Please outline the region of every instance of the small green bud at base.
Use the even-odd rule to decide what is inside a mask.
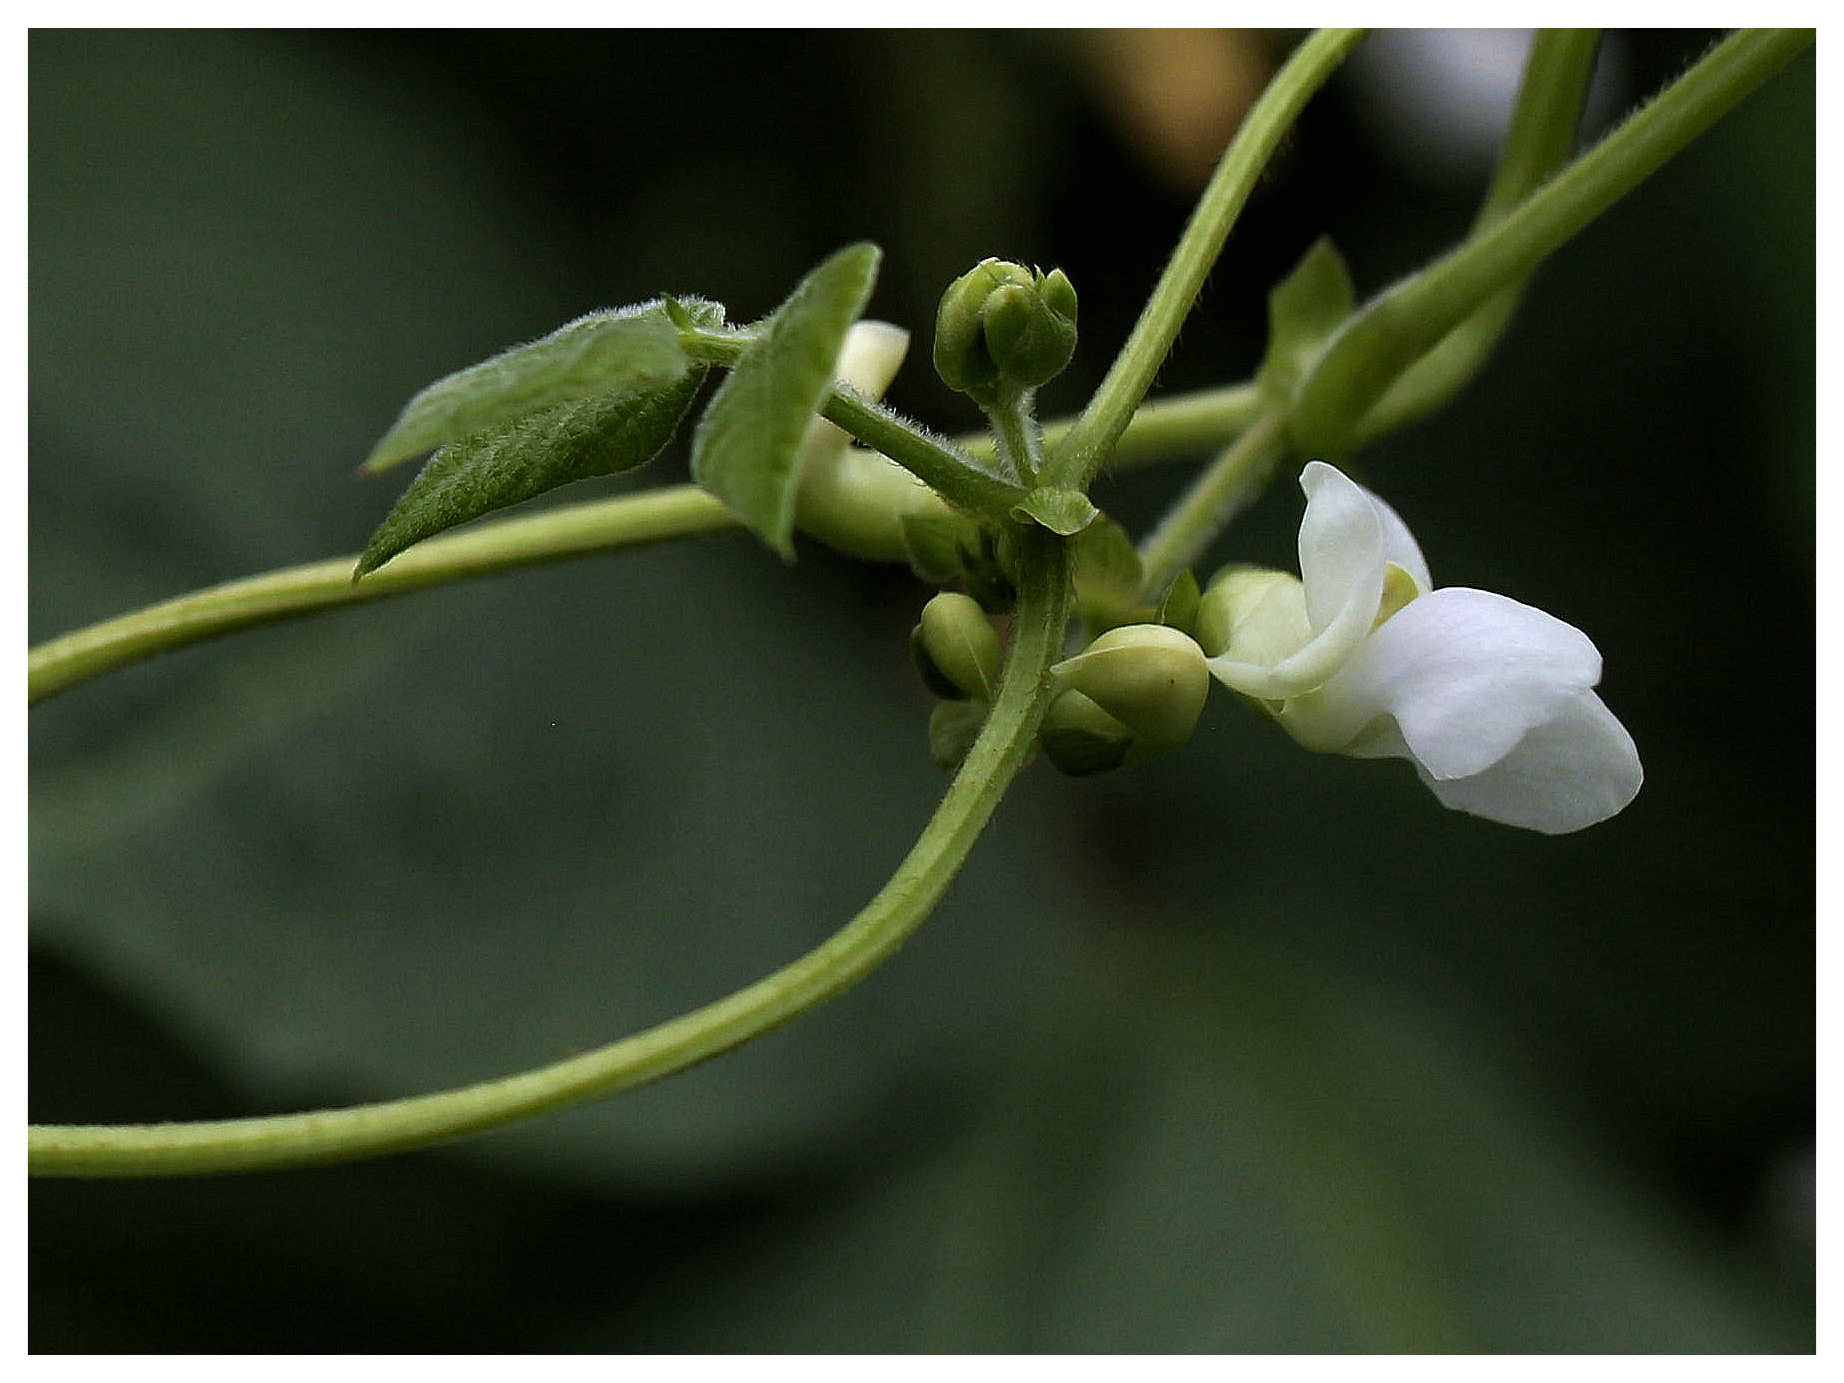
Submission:
[[[1051,668],[1052,685],[1081,692],[1129,730],[1134,740],[1133,757],[1136,761],[1174,750],[1189,740],[1206,699],[1211,679],[1202,651],[1188,635],[1162,625],[1140,624],[1117,627],[1094,641],[1086,651]]]
[[[1111,771],[1126,763],[1135,745],[1130,731],[1089,698],[1078,691],[1066,690],[1054,699],[1039,730],[1038,739],[1047,759],[1063,774],[1079,777]]]
[[[976,698],[989,700],[994,696],[1004,654],[1000,639],[979,603],[968,595],[942,591],[927,603],[910,643],[924,681],[938,694],[951,699]]]

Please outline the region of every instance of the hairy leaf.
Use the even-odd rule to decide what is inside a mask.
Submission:
[[[645,393],[576,400],[531,413],[506,426],[474,434],[444,446],[430,459],[368,542],[354,573],[357,580],[411,546],[442,531],[574,481],[633,469],[659,453],[672,437],[703,380],[706,368],[696,365],[666,388]]]
[[[691,367],[664,303],[651,303],[588,314],[544,337],[438,380],[415,396],[364,464],[365,473],[379,472],[442,445],[503,426],[536,411],[584,399],[656,392],[677,383]],[[714,303],[681,304],[714,325],[722,320],[722,309]]]
[[[764,333],[744,351],[698,425],[693,442],[692,467],[694,478],[775,551],[790,560],[802,441],[810,421],[829,394],[837,358],[846,333],[862,311],[874,283],[881,251],[863,242],[836,253],[809,274],[774,315]]]

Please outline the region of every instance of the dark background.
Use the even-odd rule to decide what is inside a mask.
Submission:
[[[1545,266],[1494,361],[1448,410],[1359,457],[1355,469],[1410,521],[1440,582],[1501,590],[1588,630],[1607,659],[1602,694],[1638,740],[1649,780],[1625,814],[1577,836],[1545,839],[1440,810],[1403,765],[1308,756],[1219,693],[1183,754],[1097,781],[1029,770],[939,913],[884,971],[823,1012],[663,1085],[447,1150],[330,1169],[173,1182],[33,1184],[30,1345],[37,1351],[1803,1351],[1812,1348],[1814,65],[1808,53]],[[406,397],[431,379],[595,307],[690,291],[760,316],[821,256],[858,237],[888,252],[872,311],[918,332],[892,401],[945,431],[975,422],[925,367],[935,296],[986,254],[1065,267],[1081,293],[1083,348],[1044,405],[1072,409],[1100,377],[1177,234],[1236,102],[1206,100],[1161,141],[1133,113],[1155,97],[1252,89],[1285,40],[1220,34],[1173,44],[1037,32],[36,33],[31,57],[31,635],[35,641],[200,585],[358,549],[398,488],[351,474]],[[163,658],[79,688],[32,713],[31,1117],[55,1122],[217,1117],[419,1092],[549,1061],[709,1000],[791,958],[844,921],[898,860],[940,792],[904,641],[925,594],[902,570],[861,568],[808,544],[792,568],[734,534],[574,562],[270,629]],[[1404,145],[1361,62],[1314,103],[1255,198],[1161,382],[1162,392],[1244,379],[1259,358],[1266,288],[1327,231],[1371,293],[1462,235],[1489,166]],[[1694,60],[1710,34],[1615,34],[1608,118]],[[1212,554],[1289,564],[1298,493],[1284,482]],[[1105,480],[1096,499],[1138,532],[1183,483],[1183,465]],[[682,443],[629,484],[682,477]]]

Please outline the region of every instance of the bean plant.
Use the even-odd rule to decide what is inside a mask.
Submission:
[[[1365,448],[1442,408],[1482,369],[1541,264],[1812,42],[1809,31],[1738,31],[1581,153],[1577,130],[1598,46],[1594,30],[1544,30],[1534,42],[1497,170],[1464,238],[1408,276],[1363,299],[1335,244],[1321,238],[1270,292],[1266,355],[1250,380],[1154,397],[1154,385],[1252,193],[1302,111],[1364,37],[1340,28],[1301,40],[1240,125],[1098,389],[1072,417],[1040,418],[1037,396],[1081,352],[1112,347],[1082,329],[1082,287],[1059,268],[988,257],[945,286],[935,322],[895,324],[869,318],[883,255],[872,243],[847,244],[816,265],[763,320],[735,321],[723,303],[682,291],[591,314],[433,383],[411,398],[362,464],[370,474],[423,463],[359,553],[216,585],[53,638],[30,651],[31,702],[179,647],[284,620],[574,556],[744,529],[761,541],[763,563],[794,562],[820,544],[854,560],[906,567],[935,594],[918,604],[909,653],[935,704],[913,738],[949,778],[939,804],[882,887],[820,946],[722,999],[555,1063],[458,1088],[345,1108],[209,1122],[32,1126],[29,1167],[43,1177],[151,1177],[295,1167],[437,1145],[659,1081],[798,1019],[875,971],[930,917],[1012,785],[1035,761],[1080,781],[1183,751],[1210,697],[1271,723],[1307,751],[1407,760],[1430,792],[1426,810],[1452,809],[1548,836],[1593,828],[1642,792],[1641,751],[1598,691],[1602,659],[1588,634],[1507,594],[1438,584],[1439,544],[1351,474]],[[1296,571],[1241,563],[1207,571],[1199,561],[1265,490],[1297,484],[1304,497]],[[1203,451],[1211,455],[1161,520],[1137,534],[1096,506],[1102,476]],[[991,426],[981,435],[942,437],[881,402],[900,369],[922,366],[974,402]],[[634,471],[689,433],[693,481],[498,518],[497,512],[576,481]]]

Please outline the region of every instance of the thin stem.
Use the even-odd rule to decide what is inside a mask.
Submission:
[[[1506,215],[1439,260],[1385,292],[1343,327],[1295,398],[1294,436],[1302,451],[1341,456],[1355,445],[1361,420],[1394,379],[1497,292],[1518,281],[1738,103],[1813,40],[1809,30],[1745,30],[1732,35],[1639,112]]]
[[[410,549],[356,584],[351,577],[356,557],[350,556],[283,569],[201,590],[69,633],[33,648],[29,655],[29,704],[104,672],[212,637],[316,611],[398,595],[451,581],[496,573],[539,562],[613,548],[643,545],[736,527],[735,521],[714,498],[695,486],[685,485],[562,507],[435,537]]]
[[[1262,492],[1285,448],[1286,413],[1277,410],[1263,413],[1198,479],[1141,547],[1142,579],[1141,600],[1154,600],[1184,568],[1193,565],[1212,539]]]
[[[1026,393],[987,411],[1000,462],[1025,486],[1035,485],[1041,468],[1042,456],[1041,430],[1035,418],[1030,394]]]
[[[1238,215],[1274,151],[1309,99],[1325,82],[1364,33],[1363,29],[1322,30],[1309,37],[1292,55],[1254,105],[1223,156],[1130,337],[1094,397],[1050,459],[1047,483],[1084,491],[1106,460],[1154,381],[1218,257]]]
[[[179,1175],[299,1166],[426,1146],[501,1126],[657,1080],[748,1041],[838,995],[886,960],[928,915],[953,879],[1011,781],[1025,762],[1048,699],[1044,673],[1060,656],[1068,609],[1069,567],[1065,545],[1038,529],[1015,531],[1019,592],[1013,646],[990,717],[940,805],[902,864],[868,905],[840,931],[801,959],[718,1002],[597,1050],[515,1076],[424,1096],[348,1108],[245,1120],[117,1126],[33,1126],[29,1132],[29,1169],[33,1174],[89,1177]]]
[[[1260,409],[1259,391],[1252,381],[1164,398],[1142,405],[1117,443],[1108,463],[1109,470],[1124,470],[1158,461],[1199,455],[1220,449],[1252,421]],[[996,445],[990,433],[964,434],[954,439],[954,445],[976,459],[997,461]],[[1043,423],[1043,448],[1052,453],[1074,427],[1077,418],[1065,417]]]
[[[890,410],[846,388],[836,388],[819,411],[827,419],[912,472],[956,508],[994,524],[1001,523],[1029,491],[989,471],[945,441],[932,436]],[[733,365],[754,338],[743,334],[681,328],[680,342],[693,358],[726,365]]]

